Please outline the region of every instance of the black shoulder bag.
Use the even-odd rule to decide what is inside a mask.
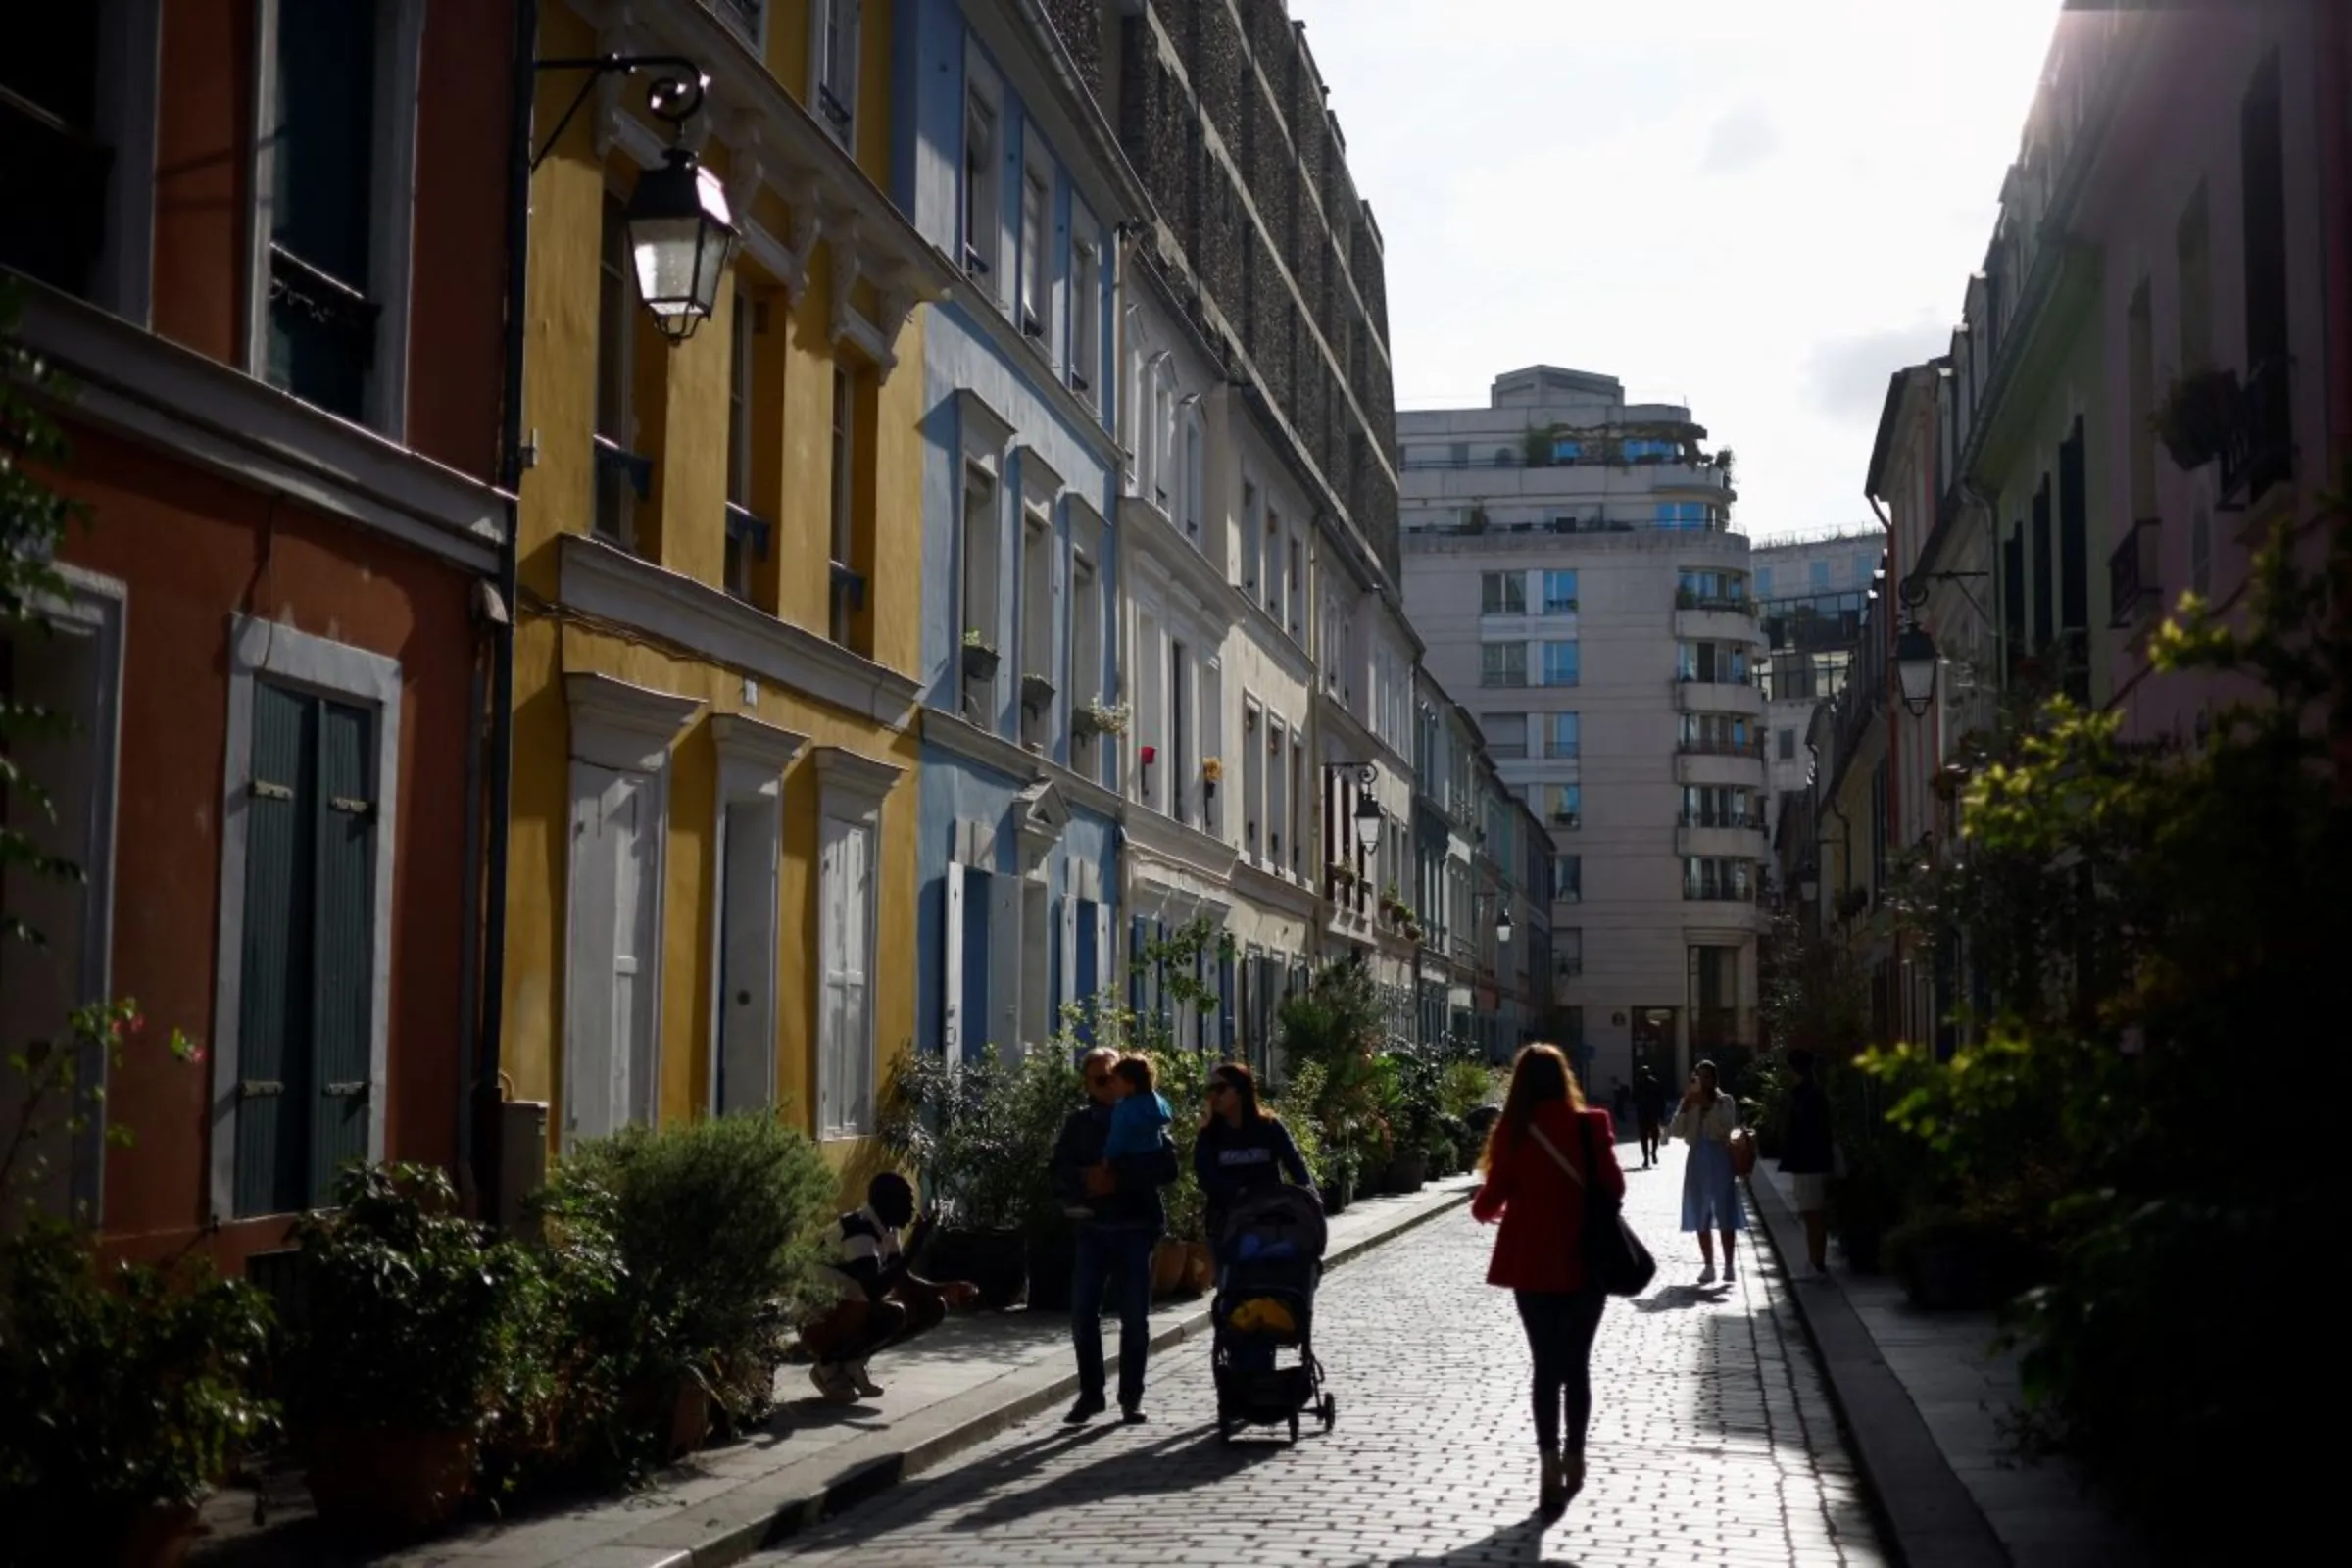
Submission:
[[[1583,1193],[1585,1208],[1582,1242],[1583,1256],[1588,1275],[1612,1296],[1638,1297],[1651,1283],[1656,1271],[1655,1259],[1621,1215],[1621,1200],[1586,1178],[1531,1120],[1527,1129]],[[1580,1113],[1577,1117],[1587,1169],[1594,1164],[1594,1151],[1590,1121]]]

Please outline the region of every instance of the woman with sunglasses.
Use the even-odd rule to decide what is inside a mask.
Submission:
[[[1206,1231],[1220,1273],[1228,1262],[1223,1235],[1226,1217],[1239,1200],[1287,1178],[1299,1185],[1312,1186],[1312,1178],[1287,1127],[1261,1107],[1253,1075],[1244,1063],[1223,1060],[1211,1072],[1207,1086],[1207,1114],[1196,1141],[1194,1154],[1195,1175],[1205,1201]],[[1236,1364],[1242,1371],[1271,1368],[1272,1349],[1236,1347]]]

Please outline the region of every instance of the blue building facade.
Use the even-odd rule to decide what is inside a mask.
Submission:
[[[1010,8],[948,0],[912,0],[895,26],[893,197],[960,274],[949,297],[931,306],[924,334],[923,607],[917,1040],[962,1057],[1040,1047],[1060,1025],[1064,1007],[1112,987],[1117,972],[1119,771],[1126,711],[1119,669],[1117,498],[1121,468],[1112,368],[1120,225],[1142,203],[1089,105],[1059,86],[1053,39],[1028,31]]]

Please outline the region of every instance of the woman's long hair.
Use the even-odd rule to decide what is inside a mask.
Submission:
[[[1209,1083],[1226,1082],[1233,1085],[1241,1102],[1240,1122],[1246,1126],[1269,1119],[1261,1104],[1258,1088],[1251,1071],[1244,1062],[1225,1060],[1217,1063],[1209,1075]],[[1212,1107],[1205,1114],[1203,1126],[1220,1119]]]
[[[1492,1130],[1480,1162],[1481,1171],[1491,1170],[1497,1159],[1524,1137],[1542,1103],[1563,1100],[1574,1112],[1585,1108],[1583,1092],[1563,1053],[1554,1044],[1537,1043],[1524,1047],[1515,1059],[1504,1105]]]
[[[1693,1068],[1693,1076],[1698,1079],[1701,1092],[1701,1104],[1710,1110],[1721,1094],[1720,1083],[1720,1070],[1712,1060],[1700,1060]]]

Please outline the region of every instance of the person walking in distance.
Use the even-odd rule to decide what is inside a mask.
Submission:
[[[1106,1155],[1124,1084],[1118,1073],[1118,1053],[1099,1047],[1082,1057],[1081,1073],[1089,1103],[1070,1114],[1060,1130],[1050,1162],[1051,1175],[1077,1226],[1070,1322],[1081,1391],[1064,1420],[1082,1424],[1106,1408],[1101,1318],[1106,1283],[1115,1291],[1120,1318],[1118,1396],[1124,1421],[1141,1422],[1149,1339],[1152,1250],[1166,1227],[1161,1189],[1179,1175],[1174,1148],[1162,1125],[1145,1152]]]
[[[1744,1213],[1740,1201],[1730,1147],[1731,1134],[1740,1126],[1736,1102],[1721,1091],[1717,1064],[1705,1060],[1698,1064],[1667,1134],[1690,1143],[1683,1198],[1682,1229],[1696,1234],[1702,1258],[1701,1286],[1715,1282],[1714,1236],[1720,1234],[1724,1254],[1723,1278],[1729,1283],[1736,1275],[1735,1234],[1745,1228]]]
[[[1643,1066],[1639,1072],[1632,1094],[1637,1119],[1643,1170],[1654,1167],[1659,1150],[1661,1130],[1666,1118],[1667,1091],[1649,1067]]]
[[[1502,1111],[1494,1124],[1479,1164],[1483,1180],[1471,1205],[1474,1219],[1499,1225],[1488,1275],[1489,1284],[1512,1290],[1531,1353],[1534,1418],[1540,1454],[1540,1505],[1547,1518],[1558,1518],[1584,1485],[1586,1437],[1592,1409],[1591,1350],[1607,1297],[1600,1282],[1588,1276],[1583,1248],[1587,1187],[1594,1183],[1622,1199],[1626,1182],[1615,1156],[1612,1125],[1607,1110],[1589,1107],[1563,1054],[1552,1044],[1530,1044],[1516,1057]]]
[[[1818,1079],[1813,1053],[1795,1048],[1787,1054],[1787,1061],[1794,1081],[1789,1098],[1789,1117],[1780,1169],[1792,1178],[1793,1201],[1805,1231],[1809,1278],[1826,1277],[1827,1223],[1826,1210],[1827,1184],[1836,1164],[1830,1105]]]

